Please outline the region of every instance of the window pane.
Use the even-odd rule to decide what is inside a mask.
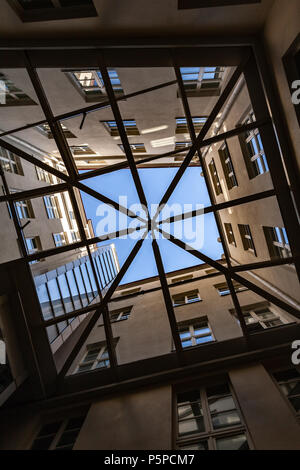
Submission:
[[[249,448],[246,437],[244,434],[240,434],[240,435],[223,438],[218,439],[216,440],[216,444],[217,450],[248,450]]]
[[[202,416],[202,411],[200,403],[194,403],[190,405],[186,405],[180,406],[178,408],[178,415],[179,419],[190,418],[194,416]]]
[[[230,410],[235,410],[236,408],[235,404],[232,397],[228,396],[229,397],[220,398],[213,401],[210,400],[209,405],[210,412],[213,413],[222,412]]]
[[[206,431],[205,430],[203,417],[200,418],[192,419],[179,422],[178,424],[179,428],[179,435],[181,436],[189,434],[193,434]]]
[[[213,416],[212,417],[212,421],[214,429],[217,429],[225,427],[233,426],[241,423],[239,415],[237,411],[229,411],[231,412],[227,412]]]
[[[64,314],[64,311],[62,302],[56,279],[51,279],[53,280],[48,281],[48,288],[54,311],[54,313],[56,317]]]
[[[68,312],[73,311],[73,305],[71,300],[70,293],[65,275],[65,274],[58,276],[58,280],[65,307],[67,313]]]
[[[180,447],[181,450],[208,450],[208,442],[206,441],[201,441],[201,442],[194,444],[192,444],[185,446]]]
[[[42,311],[43,317],[46,321],[54,317],[53,316],[49,298],[46,286],[46,284],[42,284],[38,286],[37,285],[36,291],[37,289],[37,293],[41,307]]]
[[[182,393],[179,393],[177,396],[177,403],[180,404],[180,403],[193,402],[200,400],[200,394],[199,390],[194,390],[186,392]]]
[[[72,296],[75,307],[75,309],[79,309],[81,308],[81,304],[79,295],[75,280],[74,274],[72,270],[71,270],[66,273]]]

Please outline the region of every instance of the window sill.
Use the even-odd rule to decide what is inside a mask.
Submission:
[[[173,305],[173,309],[174,308],[184,307],[188,305],[190,306],[194,304],[196,304],[203,301],[203,299],[199,299],[198,301],[187,303],[180,305]]]

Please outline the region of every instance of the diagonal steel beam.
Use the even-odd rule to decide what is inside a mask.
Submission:
[[[54,116],[53,120],[56,121],[66,120],[80,115],[82,114],[86,114],[91,112],[98,111],[104,108],[110,107],[109,99],[92,105],[74,110],[69,112]],[[176,79],[172,81],[166,82],[151,87],[124,95],[116,97],[116,101],[123,101],[130,98],[134,97],[166,87],[167,87],[176,83]],[[0,138],[9,135],[41,125],[47,123],[46,119],[29,124],[7,131],[1,133]]]
[[[83,191],[89,194],[104,203],[113,206],[117,210],[127,215],[132,218],[136,218],[145,223],[145,220],[131,211],[116,202],[94,190],[76,180],[71,180],[69,176],[50,166],[41,161],[35,157],[29,154],[9,143],[1,139],[0,140],[0,146],[8,150],[32,164],[37,166],[41,168],[68,183],[69,185],[74,186]]]
[[[183,162],[160,202],[158,211],[155,217],[157,217],[162,207],[166,204],[176,187],[179,182],[185,171],[188,167],[195,153],[203,142],[204,138],[223,106],[225,104],[233,89],[240,77],[248,60],[248,55],[240,65],[239,65],[233,74],[207,120],[187,154]]]
[[[175,71],[180,91],[180,93],[189,130],[191,139],[193,144],[197,141],[191,114],[182,77],[179,67],[175,64]],[[231,84],[229,83],[211,114],[208,118],[204,126],[203,137],[204,138],[208,130],[211,126],[217,116],[217,109],[219,112],[225,103],[236,83],[235,81],[236,77],[235,77]],[[219,233],[226,261],[229,268],[231,267],[231,262],[229,250],[227,245],[223,226],[219,212],[213,211],[215,220]],[[228,279],[228,285],[232,299],[238,315],[243,333],[247,339],[248,336],[247,328],[242,313],[238,298],[232,283],[231,279]],[[208,172],[201,152],[199,149],[198,156],[209,196],[211,202],[215,203],[215,198]],[[200,136],[202,131],[199,132],[200,142],[202,139]],[[223,94],[225,95],[222,100]]]
[[[146,198],[140,179],[134,158],[131,149],[128,139],[127,135],[121,115],[117,101],[116,101],[114,92],[108,73],[107,69],[103,61],[102,55],[103,54],[99,53],[99,57],[100,69],[104,83],[104,84],[111,106],[118,128],[119,133],[128,162],[132,177],[141,203],[144,207],[148,214],[147,202]]]
[[[62,184],[57,184],[46,186],[41,187],[29,190],[20,191],[11,194],[0,196],[0,202],[9,201],[18,201],[23,200],[32,199],[46,195],[65,191],[69,188],[67,183],[60,183]]]
[[[267,198],[275,196],[275,189],[269,190],[235,199],[220,203],[211,205],[211,206],[181,214],[156,222],[160,225],[166,223],[172,223],[180,221],[199,216],[205,214],[222,210],[228,208]]]
[[[71,318],[74,318],[88,312],[96,309],[101,312],[107,305],[109,301],[128,269],[131,264],[139,251],[143,243],[144,239],[143,237],[142,239],[138,240],[128,257],[121,268],[118,274],[108,289],[101,302],[93,304],[79,310],[75,311],[69,313],[53,319],[43,322],[44,326],[49,326]]]
[[[57,247],[46,250],[41,251],[34,254],[28,255],[26,256],[26,260],[30,262],[31,261],[42,259],[46,257],[70,251],[102,242],[106,241],[110,241],[117,238],[134,233],[134,232],[142,230],[147,228],[146,224],[145,226],[140,226],[132,228],[128,228],[107,234],[91,238],[86,241],[81,241],[60,247]]]
[[[54,117],[49,103],[36,69],[32,66],[30,58],[28,52],[24,52],[24,59],[26,66],[27,71],[31,80],[32,84],[41,106],[49,125],[56,144],[63,161],[70,177],[73,179],[75,178],[77,173],[77,169],[70,149],[68,145],[60,123],[54,121]]]
[[[160,280],[161,285],[164,299],[169,321],[173,339],[176,350],[176,352],[180,359],[183,350],[179,334],[176,318],[172,301],[170,294],[168,285],[161,256],[159,248],[155,238],[152,243],[152,247]]]
[[[277,306],[286,311],[297,318],[300,318],[300,312],[288,304],[286,302],[282,301],[263,289],[257,286],[243,277],[239,275],[231,269],[229,269],[221,264],[188,245],[183,241],[178,239],[172,235],[160,229],[158,229],[163,236],[174,244],[201,260],[208,264],[225,275],[225,277],[229,276],[236,281],[272,303]]]

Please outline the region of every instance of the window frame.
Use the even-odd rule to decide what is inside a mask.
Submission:
[[[193,289],[195,290],[187,291],[185,292],[172,295],[172,299],[173,305],[174,308],[186,305],[195,304],[193,303],[201,302],[202,300],[198,289]],[[196,297],[199,299],[197,300],[188,302],[188,296],[192,295],[194,293],[198,295]],[[180,297],[178,296],[183,296],[184,298],[184,303],[178,304],[176,304],[176,297]]]
[[[238,183],[235,172],[234,167],[229,149],[227,142],[226,140],[220,147],[218,150],[219,156],[224,174],[227,187],[229,191],[234,188],[238,186]]]
[[[242,153],[246,167],[249,179],[251,180],[257,177],[269,172],[268,164],[266,155],[263,147],[259,129],[256,128],[240,134],[238,136]],[[247,112],[245,117],[238,123],[237,127],[241,125],[251,124],[256,122],[255,115],[252,109]],[[253,149],[252,156],[249,150],[249,145]],[[255,147],[256,147],[259,153],[255,153]],[[263,171],[259,168],[261,167]]]
[[[286,258],[292,256],[291,250],[288,241],[286,232],[284,227],[269,227],[263,226],[263,229],[270,256],[271,259]],[[281,238],[281,241],[278,239]]]
[[[181,343],[184,350],[201,346],[215,342],[216,340],[209,322],[207,317],[205,316],[198,318],[194,318],[180,322],[177,322],[177,326]],[[211,341],[201,343],[197,343],[197,338],[204,338],[209,336],[213,337]],[[188,330],[190,335],[188,338],[181,338],[181,330]],[[202,329],[207,329],[210,331],[200,334],[196,333],[197,329]],[[189,346],[183,346],[184,341],[191,341],[192,344]]]
[[[225,437],[233,437],[237,435],[244,434],[246,437],[249,449],[253,448],[251,441],[242,412],[230,381],[227,378],[226,380],[212,381],[208,385],[200,384],[195,384],[192,386],[183,388],[182,386],[176,390],[173,389],[174,416],[175,428],[174,437],[175,443],[174,448],[180,450],[185,450],[184,447],[195,445],[199,442],[206,442],[209,450],[217,450],[216,445],[216,440]],[[230,394],[224,395],[224,396],[231,396],[235,405],[235,409],[231,411],[236,411],[240,419],[240,423],[232,426],[225,427],[218,429],[214,429],[211,414],[209,407],[209,399],[206,390],[210,387],[216,385],[224,385],[224,384],[228,385]],[[200,398],[195,403],[200,403],[203,417],[204,430],[205,431],[184,436],[179,436],[179,426],[178,411],[177,394],[183,392],[194,391],[196,388],[200,393]],[[182,402],[189,404],[194,402],[186,401],[188,402]]]
[[[58,1],[49,0],[53,3],[53,8],[38,8],[26,10],[17,0],[7,0],[9,4],[12,8],[18,15],[22,22],[36,22],[69,19],[90,17],[94,17],[98,16],[97,11],[93,2],[89,5],[84,4],[76,6],[66,7],[61,6]]]
[[[209,163],[208,162],[208,167],[210,175],[210,178],[214,188],[215,195],[218,196],[222,194],[223,194],[223,190],[221,184],[218,172],[216,166],[214,158],[213,157]]]
[[[238,227],[244,250],[245,251],[252,253],[257,258],[257,254],[252,234],[250,227],[248,224],[238,224]]]

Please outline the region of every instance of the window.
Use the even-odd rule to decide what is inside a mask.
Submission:
[[[230,388],[227,382],[205,387],[198,387],[192,390],[182,392],[177,394],[177,445],[179,449],[186,450],[244,450],[249,449],[245,430],[240,413]]]
[[[180,282],[192,279],[193,278],[193,274],[188,274],[190,275],[187,275],[171,279],[171,283],[173,284],[174,283]]]
[[[192,291],[186,292],[178,294],[176,294],[172,296],[173,302],[173,306],[175,307],[183,305],[197,302],[201,301],[201,298],[198,290],[194,290]]]
[[[207,319],[204,318],[200,319],[196,319],[190,320],[186,322],[182,322],[178,323],[178,329],[181,342],[183,348],[186,348],[200,345],[206,343],[214,341],[214,337],[213,337],[211,329],[208,323]]]
[[[20,160],[16,155],[9,151],[1,147],[0,148],[0,164],[3,170],[12,173],[23,175],[22,167],[20,161]]]
[[[42,426],[42,427],[34,441],[31,447],[31,450],[72,450],[74,446],[81,429],[86,417],[87,416],[79,416],[57,421],[48,423]]]
[[[214,286],[218,291],[219,295],[223,297],[223,296],[230,295],[230,290],[227,283],[226,282]],[[248,288],[240,284],[235,281],[233,281],[233,285],[236,293],[242,292],[248,290]]]
[[[106,97],[106,92],[104,84],[102,77],[101,72],[97,70],[82,70],[80,71],[65,71],[72,82],[87,102],[98,101]],[[118,74],[116,70],[108,68],[108,74],[115,94],[119,96],[124,94]]]
[[[183,133],[187,133],[189,132],[186,118],[176,118],[176,134]],[[196,133],[199,133],[205,123],[207,119],[206,117],[192,117],[192,119],[194,127]]]
[[[67,244],[67,241],[66,236],[64,232],[60,232],[62,233],[54,233],[53,236],[54,242],[56,247],[58,247],[63,246]]]
[[[191,141],[186,141],[184,142],[175,142],[175,150],[176,150],[183,149],[181,150],[187,149],[192,145]]]
[[[220,87],[223,76],[225,69],[222,67],[213,66],[211,67],[181,67],[180,69],[185,90],[188,96],[203,96],[220,95]]]
[[[269,252],[271,259],[286,258],[292,256],[285,228],[275,227],[263,227],[263,229],[266,240],[268,246]]]
[[[228,190],[229,190],[238,185],[234,170],[233,164],[231,158],[231,157],[227,143],[225,142],[223,146],[218,150],[219,154],[227,186]]]
[[[185,141],[181,142],[177,141],[176,143],[175,141],[175,146],[174,150],[176,151],[183,150],[189,150],[189,148],[192,144],[192,142],[190,141]],[[174,156],[174,161],[182,161],[185,159],[186,153],[183,154]],[[197,154],[192,158],[191,162],[194,163],[199,163],[199,159],[197,155]]]
[[[0,106],[16,106],[33,105],[37,105],[34,101],[21,90],[14,85],[14,84],[7,76],[0,72]]]
[[[96,343],[87,346],[87,350],[84,356],[79,365],[76,369],[74,373],[80,373],[89,371],[101,368],[106,368],[110,366],[109,356],[107,348],[106,343]]]
[[[283,394],[285,395],[292,406],[297,413],[300,411],[300,374],[297,369],[293,368],[289,369],[275,373],[273,375],[279,386]]]
[[[84,145],[70,146],[70,149],[73,155],[76,156],[81,156],[96,155],[96,152],[91,149],[87,144],[82,144]]]
[[[127,135],[140,135],[137,125],[135,120],[124,120],[123,123]],[[111,136],[119,136],[119,133],[116,121],[102,121],[102,122],[109,132]]]
[[[93,0],[8,0],[9,3],[19,16],[23,22],[45,21],[78,18],[89,17],[93,17],[97,16],[97,11],[94,6]]]
[[[210,163],[208,165],[211,177],[215,192],[217,196],[221,194],[222,194],[222,190],[219,178],[215,164],[214,159],[212,159]]]
[[[249,251],[255,255],[256,256],[257,256],[251,232],[249,225],[244,225],[238,224],[238,226],[243,245],[245,251]]]
[[[80,241],[80,237],[79,232],[75,230],[71,230],[70,233],[71,234],[72,242],[75,242]]]
[[[34,254],[41,250],[41,244],[39,236],[34,236],[36,237],[31,237],[25,238],[26,245],[28,250],[28,254]]]
[[[263,303],[256,304],[251,306],[243,306],[242,311],[245,321],[249,333],[255,333],[267,329],[283,325],[289,323],[288,321],[276,312],[273,312],[271,307],[269,303]],[[231,311],[236,315],[235,310]]]
[[[249,179],[252,179],[259,175],[260,175],[269,171],[265,154],[263,147],[261,138],[260,133],[258,129],[253,129],[255,130],[248,131],[239,135],[239,139],[247,170]],[[249,124],[255,122],[255,116],[252,110],[247,117],[241,124]]]
[[[47,214],[49,219],[61,218],[62,216],[59,208],[59,204],[57,196],[45,196],[44,199],[44,201],[46,209]]]
[[[38,131],[49,139],[53,139],[54,138],[49,125],[48,123],[44,123],[36,127],[36,128]],[[60,125],[65,137],[68,138],[76,138],[76,136],[70,131],[68,129],[63,123],[60,123]]]
[[[31,202],[30,200],[26,200],[24,201],[17,201],[15,202],[15,206],[19,219],[24,219],[35,218]],[[14,189],[10,188],[10,193],[13,194],[19,192],[19,190]],[[9,212],[10,214],[10,209]]]
[[[146,153],[146,151],[144,143],[130,143],[130,146],[132,153]],[[125,153],[124,148],[122,144],[119,144],[120,149]]]
[[[131,313],[132,307],[133,306],[131,306],[116,310],[110,312],[110,318],[111,322],[113,322],[125,320],[129,319]]]
[[[224,223],[224,226],[227,238],[229,244],[235,246],[235,247],[237,246],[236,244],[235,237],[233,232],[232,225],[229,223]]]
[[[52,182],[53,184],[53,179],[52,175],[51,175],[46,171],[42,169],[41,168],[36,166],[37,179],[40,181],[43,181],[51,184]]]

